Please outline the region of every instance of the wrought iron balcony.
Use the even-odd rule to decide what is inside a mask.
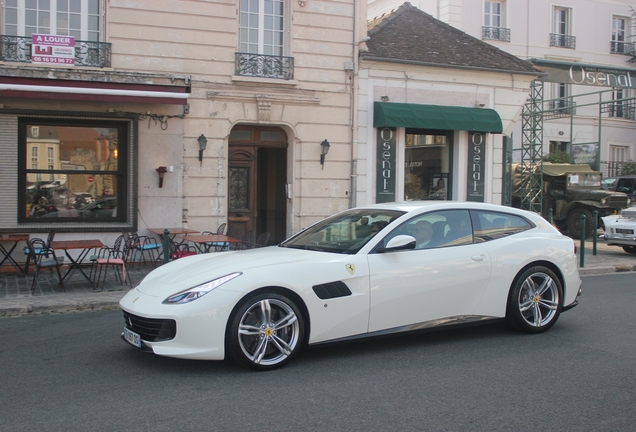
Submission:
[[[548,110],[544,112],[544,119],[553,119],[565,117],[576,114],[576,103],[568,99],[547,100],[548,104]]]
[[[482,40],[497,40],[506,42],[510,42],[510,29],[505,28],[493,27],[482,26]]]
[[[235,53],[235,74],[239,76],[246,76],[292,80],[294,77],[294,58],[292,57],[244,53]]]
[[[568,35],[550,33],[550,46],[574,49],[576,48],[576,37]]]
[[[610,49],[610,53],[615,54],[632,55],[636,54],[636,50],[635,43],[623,42],[615,41],[611,41],[610,44],[611,45]]]
[[[80,66],[103,68],[111,67],[111,44],[103,42],[75,40],[75,65]],[[31,63],[31,37],[0,35],[0,61],[11,62]]]

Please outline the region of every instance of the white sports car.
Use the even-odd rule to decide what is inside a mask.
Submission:
[[[302,346],[417,330],[442,325],[503,318],[517,330],[538,334],[554,325],[561,312],[576,306],[581,287],[573,240],[562,235],[538,214],[491,204],[443,201],[378,204],[350,209],[316,223],[276,246],[240,251],[209,253],[176,260],[153,271],[120,301],[126,322],[122,338],[134,346],[165,356],[193,359],[219,360],[229,357],[241,364],[259,370],[275,369],[290,361]]]
[[[603,236],[608,245],[614,245],[621,246],[626,253],[636,254],[636,207],[632,207],[622,210],[620,215],[614,215],[603,217],[604,234]]]

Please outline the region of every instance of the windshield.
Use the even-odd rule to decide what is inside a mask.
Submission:
[[[599,187],[601,184],[601,173],[587,173],[585,174],[580,173],[576,174],[568,174],[568,187]]]
[[[333,253],[350,254],[355,254],[372,238],[392,221],[405,213],[401,211],[370,209],[352,209],[327,218],[292,237],[281,244],[282,247],[321,251]]]

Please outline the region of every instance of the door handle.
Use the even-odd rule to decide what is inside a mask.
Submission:
[[[480,262],[484,260],[484,256],[482,255],[475,255],[471,257],[473,261],[477,261]]]

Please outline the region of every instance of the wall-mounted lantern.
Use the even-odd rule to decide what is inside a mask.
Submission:
[[[197,140],[199,144],[199,160],[202,167],[202,165],[203,152],[206,148],[207,144],[207,139],[202,133],[197,139]]]
[[[325,139],[320,143],[321,147],[320,163],[323,169],[324,169],[324,164],[325,156],[328,152],[330,147],[330,143]]]
[[[161,166],[156,169],[159,175],[159,188],[162,188],[163,184],[164,174],[168,171],[167,167],[163,166]]]

